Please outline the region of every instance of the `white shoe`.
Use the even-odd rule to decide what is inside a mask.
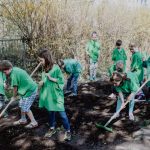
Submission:
[[[120,113],[119,113],[113,118],[117,118],[120,117]]]
[[[111,99],[115,100],[116,99],[116,95],[113,93],[109,95],[108,98]]]

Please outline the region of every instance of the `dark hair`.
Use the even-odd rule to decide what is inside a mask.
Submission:
[[[54,63],[52,58],[52,54],[51,53],[48,49],[44,48],[45,49],[40,49],[39,54],[38,52],[38,56],[44,59],[45,60],[45,64],[44,69],[47,71],[51,69],[52,69]]]
[[[117,40],[116,42],[116,46],[121,46],[122,45],[122,41],[121,40]]]
[[[96,34],[97,36],[97,32],[95,31],[93,31],[91,35],[93,36],[93,34]]]
[[[0,63],[2,64],[0,65],[2,70],[7,70],[13,68],[13,67],[12,63],[8,60],[4,60]]]

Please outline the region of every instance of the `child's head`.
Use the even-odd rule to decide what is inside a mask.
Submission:
[[[97,40],[98,38],[97,32],[95,30],[93,33],[92,31],[91,38],[93,40]]]
[[[117,72],[113,72],[113,74],[111,78],[111,82],[115,85],[113,86],[120,86],[124,79],[124,74],[122,73]]]
[[[49,50],[45,48],[44,49],[40,49],[39,54],[38,52],[39,61],[42,62],[42,63],[46,69],[47,67],[50,69],[51,69],[54,63],[53,62],[52,56]]]
[[[130,43],[129,46],[130,52],[133,53],[135,52],[135,47],[136,47],[134,43]]]
[[[9,75],[10,74],[13,67],[12,63],[8,60],[3,60],[1,63],[1,67],[3,72],[7,75]]]
[[[124,64],[122,60],[118,60],[120,61],[117,61],[116,66],[116,71],[121,72],[123,72],[124,68]]]
[[[121,40],[117,40],[116,42],[116,46],[119,50],[122,44],[122,41]]]

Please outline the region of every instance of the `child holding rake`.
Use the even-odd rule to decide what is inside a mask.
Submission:
[[[45,137],[50,137],[56,133],[55,124],[55,116],[56,112],[58,112],[62,120],[65,131],[64,140],[71,140],[70,124],[69,123],[68,118],[65,111],[64,104],[64,95],[63,91],[64,83],[64,78],[61,70],[58,65],[54,64],[52,58],[51,53],[46,49],[40,51],[39,54],[39,59],[42,63],[44,67],[44,71],[42,74],[42,79],[39,84],[39,85],[41,88],[40,92],[39,107],[41,108],[45,108],[48,110],[49,114],[49,121],[50,127],[49,131],[45,134]]]

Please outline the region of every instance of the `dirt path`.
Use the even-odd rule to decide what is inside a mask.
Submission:
[[[34,113],[39,123],[39,127],[33,130],[27,130],[20,126],[13,126],[12,123],[13,121],[18,119],[19,110],[16,108],[10,110],[8,118],[4,118],[0,120],[0,150],[26,150],[31,149],[37,150],[48,149],[71,150],[131,150],[150,150],[150,129],[147,127],[141,129],[141,126],[147,125],[143,119],[149,120],[150,112],[150,106],[143,103],[136,104],[135,109],[136,122],[129,121],[128,116],[128,108],[123,111],[121,117],[113,121],[110,125],[113,129],[113,133],[107,132],[103,130],[95,128],[95,123],[99,122],[101,123],[105,123],[115,111],[116,101],[110,100],[106,98],[111,92],[110,90],[110,86],[107,82],[103,82],[99,81],[99,82],[83,84],[79,88],[79,94],[77,98],[66,98],[65,102],[66,104],[66,110],[71,122],[73,136],[71,142],[62,142],[63,130],[60,128],[61,124],[60,119],[58,119],[58,123],[57,125],[60,129],[54,137],[50,139],[44,139],[43,137],[48,129],[47,117],[47,113],[43,110],[39,110],[35,105],[33,108]]]

